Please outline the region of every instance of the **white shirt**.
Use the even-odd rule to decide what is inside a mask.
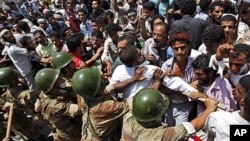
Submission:
[[[232,112],[220,111],[216,111],[218,112],[211,113],[206,120],[205,129],[208,133],[208,141],[212,140],[217,141],[229,141],[230,133],[230,125],[250,125],[250,122],[244,119],[239,115],[239,111]]]
[[[2,56],[3,55],[9,54],[8,55],[15,66],[18,70],[19,72],[23,77],[30,73],[32,68],[32,63],[31,65],[30,59],[28,55],[28,52],[26,48],[21,48],[17,46],[14,44],[10,44],[8,47],[7,44],[2,52]]]
[[[153,65],[149,65],[147,61],[140,65],[146,67],[146,70],[143,72],[142,77],[146,77],[148,79],[141,81],[139,81],[135,83],[131,84],[123,90],[123,97],[126,98],[132,98],[140,89],[151,87],[154,81],[153,76],[154,71],[159,67]],[[163,81],[163,85],[173,90],[181,92],[184,94],[188,94],[192,92],[197,92],[197,90],[191,86],[179,77],[174,77],[168,78],[170,77],[165,77]],[[135,67],[127,67],[124,65],[120,65],[115,69],[111,79],[110,82],[111,85],[114,84],[118,83],[131,78],[134,76],[135,72]]]

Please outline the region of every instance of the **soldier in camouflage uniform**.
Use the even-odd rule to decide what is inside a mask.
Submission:
[[[132,112],[128,112],[123,118],[122,141],[141,141],[145,140],[150,141],[174,141],[181,140],[190,135],[194,133],[203,127],[207,116],[216,109],[218,103],[210,99],[206,100],[205,104],[207,108],[202,114],[190,122],[184,122],[177,126],[169,127],[165,124],[160,122],[160,119],[165,112],[168,108],[169,102],[168,98],[164,95],[163,95],[158,91],[151,88],[146,88],[139,91],[134,97],[132,103]]]
[[[48,136],[49,132],[50,132],[48,128],[44,130],[43,128],[47,128],[43,126],[41,126],[35,122],[34,117],[35,119],[34,112],[34,104],[35,98],[36,98],[34,94],[30,94],[30,91],[20,84],[18,80],[18,73],[10,68],[5,67],[7,68],[1,68],[0,71],[0,87],[5,87],[7,88],[5,92],[1,95],[1,103],[0,107],[4,110],[8,107],[9,103],[14,103],[14,110],[11,131],[18,135],[19,135],[25,140],[37,140],[35,141],[42,140],[43,135],[44,136]],[[42,133],[42,130],[48,132]],[[3,123],[7,124],[7,120]]]
[[[107,140],[116,141],[120,139],[121,127],[122,123],[121,121],[124,114],[128,111],[128,107],[126,103],[115,100],[112,96],[108,95],[104,95],[104,89],[106,86],[105,82],[101,78],[98,68],[89,68],[85,69],[78,70],[73,76],[72,81],[72,87],[75,92],[79,94],[84,98],[83,105],[87,105],[87,108],[83,110],[82,123],[83,123],[82,128],[82,141],[88,141]]]
[[[76,96],[71,93],[67,92],[65,79],[59,76],[60,70],[53,69],[49,68],[44,68],[37,73],[35,77],[35,82],[37,86],[42,92],[40,96],[40,100],[36,102],[36,111],[42,113],[45,119],[49,121],[55,129],[55,132],[53,133],[54,141],[79,141],[81,138],[81,123],[80,118],[76,118],[79,114],[81,116],[80,103],[78,106]]]

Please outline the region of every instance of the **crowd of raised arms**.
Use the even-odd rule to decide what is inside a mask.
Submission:
[[[0,128],[0,140],[5,141],[191,141],[229,141],[230,135],[230,125],[250,125],[250,0],[0,0]]]

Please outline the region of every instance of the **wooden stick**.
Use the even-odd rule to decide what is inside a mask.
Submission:
[[[4,137],[8,139],[10,136],[11,126],[12,122],[12,118],[13,114],[14,105],[15,104],[11,103],[8,117],[8,121],[6,133],[6,137]]]

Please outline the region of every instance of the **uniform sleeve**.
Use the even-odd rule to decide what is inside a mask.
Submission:
[[[172,141],[183,140],[187,135],[188,137],[188,133],[186,128],[183,124],[181,125],[180,125],[172,127],[167,127],[165,130],[165,132],[162,140],[165,141]]]
[[[80,109],[79,111],[78,105],[74,104],[69,104],[64,114],[70,116],[71,117],[75,117],[75,116],[80,114]]]

